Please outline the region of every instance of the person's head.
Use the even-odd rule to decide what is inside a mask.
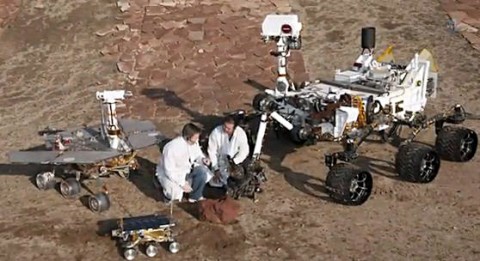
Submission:
[[[189,143],[192,144],[196,143],[199,139],[201,131],[201,130],[199,127],[192,123],[185,124],[182,130],[182,135],[185,140]]]
[[[235,129],[236,125],[235,118],[231,115],[229,115],[225,117],[223,121],[223,129],[228,135],[232,136]]]

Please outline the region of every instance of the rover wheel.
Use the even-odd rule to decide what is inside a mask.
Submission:
[[[125,259],[131,261],[129,260],[134,260],[138,254],[138,251],[134,248],[125,248],[123,252],[123,254]]]
[[[145,252],[146,256],[151,257],[155,257],[157,255],[159,251],[158,246],[154,243],[147,243],[145,247]]]
[[[180,246],[178,242],[174,241],[172,243],[171,241],[168,248],[170,252],[174,254],[178,252],[180,250]]]
[[[269,95],[265,93],[260,93],[256,95],[255,95],[253,99],[252,104],[253,108],[258,111],[262,111],[263,112],[266,108],[267,103]]]
[[[478,144],[478,137],[475,131],[467,128],[450,126],[447,126],[442,128],[438,134],[436,139],[435,146],[436,150],[442,159],[450,161],[461,162],[465,162],[471,160],[475,156]]]
[[[371,194],[373,186],[373,177],[369,172],[347,163],[340,163],[333,166],[327,174],[326,183],[328,193],[331,198],[340,203],[348,205],[361,205],[366,202]]]
[[[433,148],[419,143],[409,143],[400,146],[395,161],[395,168],[400,177],[408,181],[422,183],[428,183],[433,181],[438,174],[440,167],[440,158]]]
[[[43,172],[37,174],[35,180],[35,184],[39,190],[47,190],[51,189],[55,187],[56,183],[55,177],[53,172]]]
[[[68,178],[60,182],[60,192],[64,198],[72,198],[79,194],[81,190],[81,186],[79,181],[72,177],[73,178]]]
[[[238,191],[229,186],[227,186],[226,193],[226,195],[236,200],[238,200],[240,197]]]
[[[295,126],[290,132],[290,136],[292,141],[297,144],[301,145],[305,143],[308,139],[308,129],[300,127],[301,126]]]
[[[99,213],[108,210],[110,207],[110,202],[109,198],[107,194],[103,192],[90,196],[88,201],[89,209],[94,212]]]

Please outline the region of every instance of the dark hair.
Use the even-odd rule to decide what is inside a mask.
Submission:
[[[236,125],[237,121],[237,119],[232,115],[226,115],[228,116],[224,117],[223,121],[224,125],[226,123],[228,123]]]
[[[189,123],[185,125],[184,126],[182,130],[182,135],[186,140],[190,140],[192,136],[193,136],[196,134],[200,134],[201,132],[201,128],[192,123]]]

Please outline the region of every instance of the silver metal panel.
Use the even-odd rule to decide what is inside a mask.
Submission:
[[[108,151],[65,151],[61,154],[57,151],[23,151],[11,152],[8,154],[10,162],[15,163],[23,163],[52,164],[92,164],[121,155],[122,154],[114,150]]]
[[[8,155],[9,161],[12,163],[38,163],[36,164],[46,163],[50,162],[56,158],[58,154],[58,152],[54,151],[15,151],[13,152],[9,152]]]
[[[153,123],[153,122],[145,120],[125,119],[119,119],[118,122],[124,133],[127,134],[135,132],[143,132],[156,131],[156,127]]]
[[[144,148],[155,145],[159,142],[159,138],[158,133],[154,132],[150,132],[152,133],[143,133],[133,134],[129,135],[127,139],[130,144],[134,150],[138,150]]]
[[[78,164],[91,164],[100,162],[100,161],[108,159],[121,155],[122,154],[115,150],[111,150],[109,151],[66,151],[61,155],[52,161],[52,163],[65,164],[73,163]]]

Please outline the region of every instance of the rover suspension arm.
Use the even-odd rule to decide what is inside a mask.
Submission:
[[[325,165],[330,168],[334,166],[339,161],[349,162],[356,159],[358,156],[357,151],[359,147],[366,139],[369,136],[374,132],[374,130],[378,125],[378,123],[374,123],[369,125],[362,129],[361,133],[353,137],[346,136],[342,140],[343,151],[339,152],[325,154]]]
[[[412,142],[421,131],[430,128],[433,124],[435,127],[435,132],[438,134],[443,127],[445,123],[454,124],[460,124],[467,119],[480,120],[480,117],[466,112],[462,105],[457,104],[448,109],[445,113],[440,113],[429,118],[422,116],[417,117],[416,119],[409,124],[413,130],[409,135],[405,142]]]

